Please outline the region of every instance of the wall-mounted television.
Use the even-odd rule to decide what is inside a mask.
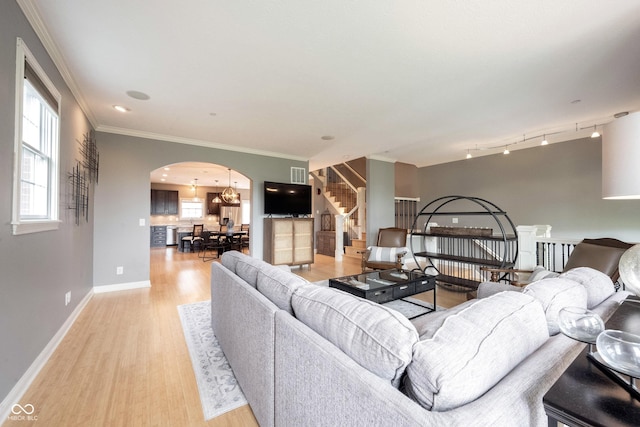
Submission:
[[[311,214],[312,210],[312,188],[310,185],[282,183],[264,181],[264,213],[270,215],[287,215],[298,216]]]

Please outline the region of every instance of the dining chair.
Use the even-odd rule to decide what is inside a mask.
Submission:
[[[194,251],[194,247],[196,243],[200,245],[203,239],[204,225],[200,224],[196,225],[194,223],[192,233],[188,236],[182,237],[183,245],[188,242],[190,246],[189,247],[189,251],[192,252]]]

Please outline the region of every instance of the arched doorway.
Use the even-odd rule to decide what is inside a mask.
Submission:
[[[223,165],[199,162],[183,162],[166,165],[154,170],[150,174],[151,200],[150,224],[151,228],[151,247],[174,247],[179,251],[183,251],[185,247],[181,243],[181,236],[191,231],[194,224],[204,224],[206,230],[217,231],[230,220],[239,228],[244,224],[250,224],[251,180],[238,172]]]

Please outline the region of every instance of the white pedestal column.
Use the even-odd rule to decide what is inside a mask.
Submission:
[[[341,214],[336,214],[335,217],[335,261],[340,263],[343,259],[344,251],[344,238],[343,240],[344,232],[344,220],[345,216]]]

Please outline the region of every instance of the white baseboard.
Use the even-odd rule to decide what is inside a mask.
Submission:
[[[145,281],[133,282],[119,284],[96,286],[93,287],[93,291],[95,294],[111,292],[144,288],[150,288],[151,286],[150,281],[149,280]]]
[[[41,370],[52,355],[71,327],[77,318],[91,299],[95,291],[91,290],[87,294],[79,303],[61,327],[26,371],[7,395],[0,403],[0,420],[4,421],[10,416],[13,405],[20,404],[23,406],[30,402],[19,402]]]

